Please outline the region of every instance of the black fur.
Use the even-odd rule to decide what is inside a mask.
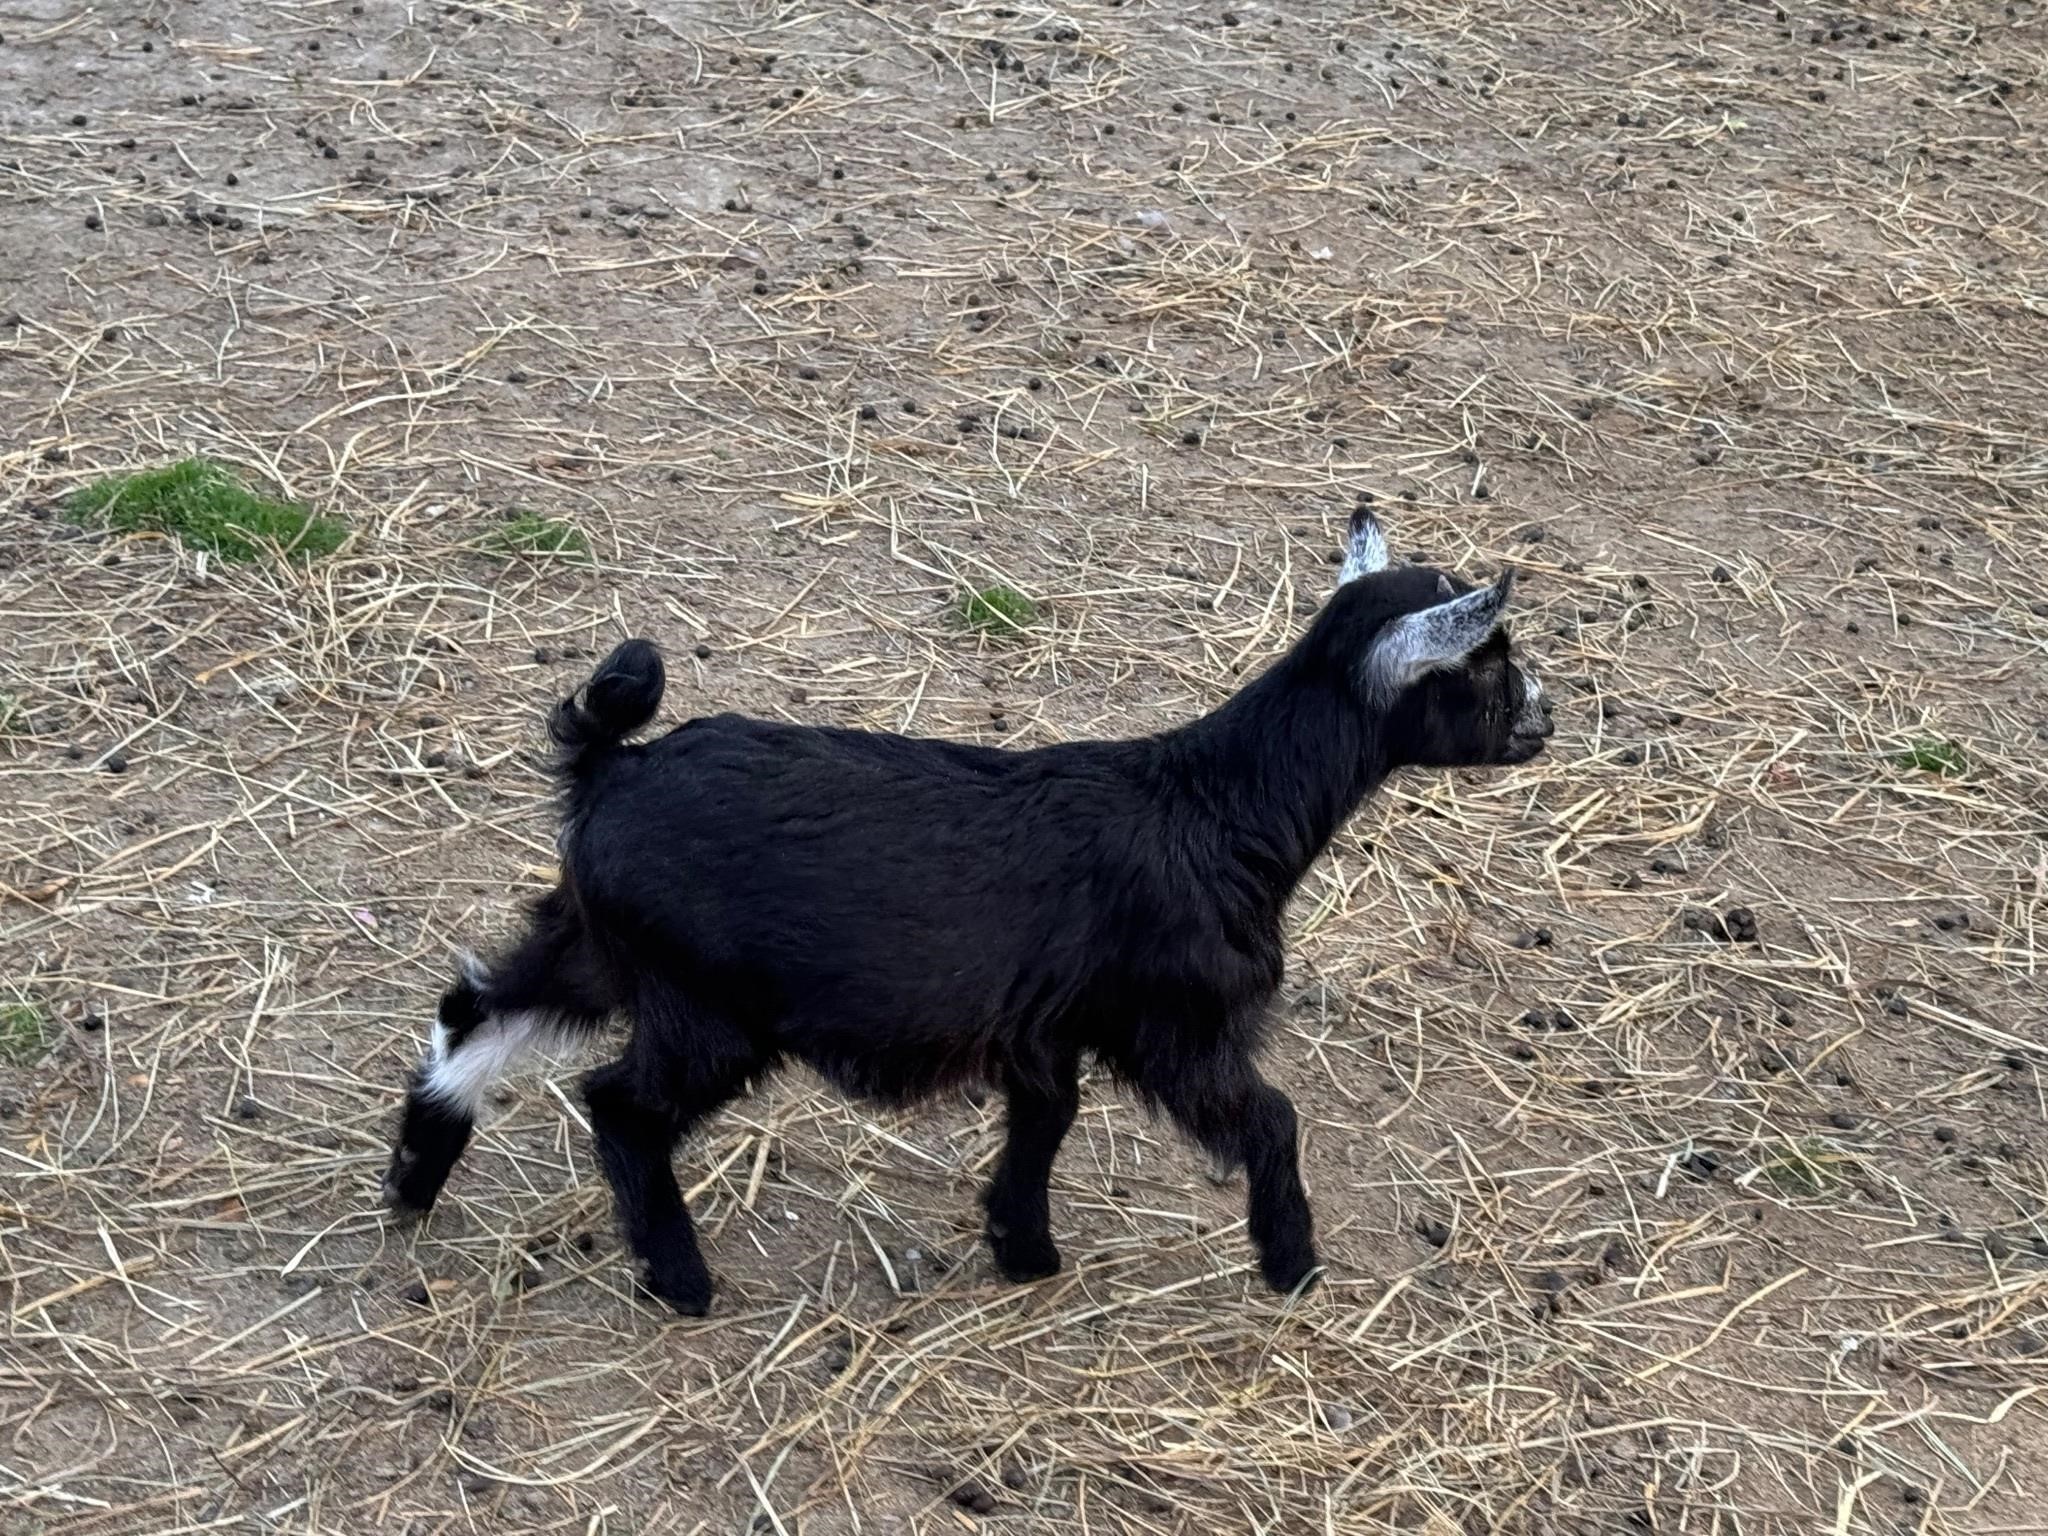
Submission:
[[[406,1101],[397,1142],[382,1189],[385,1204],[401,1215],[423,1215],[431,1209],[453,1168],[467,1146],[474,1128],[470,1115],[422,1094],[423,1073],[415,1073]]]
[[[1385,706],[1373,703],[1360,669],[1382,624],[1443,600],[1437,572],[1407,567],[1346,584],[1289,653],[1212,715],[1158,736],[1019,751],[723,716],[694,720],[641,747],[620,743],[658,704],[662,667],[649,642],[627,641],[553,718],[567,796],[561,885],[536,910],[527,939],[492,969],[481,1001],[491,1010],[542,1009],[588,1021],[618,1008],[634,1022],[623,1057],[591,1074],[584,1089],[601,1159],[652,1291],[686,1314],[708,1307],[712,1286],[669,1162],[678,1140],[742,1088],[789,1058],[806,1062],[849,1094],[903,1103],[970,1080],[993,1082],[1008,1094],[1008,1143],[984,1197],[990,1246],[1006,1275],[1028,1280],[1059,1268],[1048,1213],[1048,1174],[1078,1107],[1078,1072],[1091,1059],[1114,1073],[1218,1158],[1247,1170],[1249,1230],[1268,1284],[1290,1291],[1316,1270],[1312,1220],[1297,1170],[1295,1110],[1255,1069],[1266,1006],[1283,978],[1282,912],[1296,884],[1357,804],[1398,766],[1520,762],[1541,747],[1504,634],[1496,633],[1461,670],[1432,673]],[[419,1158],[436,1190],[447,1169],[430,1148]]]
[[[645,639],[631,639],[619,645],[601,664],[580,693],[560,701],[549,718],[550,734],[560,750],[559,769],[571,777],[586,768],[594,755],[607,751],[648,722],[659,705],[665,686],[665,667],[655,646]]]

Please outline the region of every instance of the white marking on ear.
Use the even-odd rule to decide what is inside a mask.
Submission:
[[[1362,576],[1384,570],[1389,562],[1389,553],[1384,534],[1376,518],[1368,509],[1361,507],[1351,515],[1347,537],[1346,555],[1338,575],[1337,586],[1342,586]]]
[[[422,1096],[462,1111],[472,1119],[476,1118],[490,1089],[520,1059],[553,1034],[550,1020],[542,1014],[526,1011],[491,1016],[477,1025],[459,1044],[453,1043],[445,1026],[435,1024],[429,1053],[424,1065],[419,1090]]]
[[[1367,673],[1377,687],[1390,696],[1401,691],[1429,672],[1458,665],[1489,638],[1498,623],[1513,584],[1513,570],[1508,570],[1495,584],[1405,615],[1384,625],[1367,656]]]

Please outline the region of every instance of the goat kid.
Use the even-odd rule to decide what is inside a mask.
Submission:
[[[560,884],[534,905],[525,937],[486,968],[471,960],[441,1002],[431,1048],[413,1080],[384,1190],[393,1208],[423,1213],[441,1192],[493,1081],[533,1044],[592,1032],[617,1013],[633,1025],[622,1057],[589,1073],[582,1088],[600,1158],[649,1289],[684,1315],[704,1314],[713,1288],[670,1162],[680,1138],[754,1080],[795,1058],[852,1095],[901,1104],[971,1080],[997,1083],[1007,1095],[1007,1143],[984,1197],[987,1237],[1002,1273],[1023,1282],[1059,1269],[1047,1208],[1050,1170],[1077,1112],[1083,1063],[1100,1063],[1221,1162],[1247,1171],[1248,1229],[1266,1282],[1291,1292],[1317,1269],[1312,1219],[1297,1167],[1297,1112],[1255,1067],[1265,1012],[1283,976],[1282,917],[1290,893],[1348,815],[1396,768],[1510,765],[1535,757],[1552,730],[1541,687],[1514,661],[1501,619],[1513,574],[1478,590],[1427,567],[1390,568],[1380,527],[1364,512],[1353,519],[1337,590],[1293,649],[1211,715],[1143,740],[1078,742],[1023,751],[725,716],[695,719],[642,746],[625,743],[657,710],[665,673],[652,643],[627,640],[550,719],[564,794]]]

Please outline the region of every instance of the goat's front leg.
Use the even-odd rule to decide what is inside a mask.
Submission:
[[[1274,1291],[1291,1292],[1304,1283],[1318,1267],[1313,1231],[1313,1218],[1300,1177],[1298,1162],[1298,1117],[1289,1097],[1253,1074],[1253,1084],[1244,1105],[1240,1143],[1248,1177],[1247,1206],[1249,1232],[1260,1256],[1262,1274]]]
[[[1062,1063],[1054,1083],[1030,1083],[1013,1072],[1007,1075],[1007,1139],[1002,1159],[982,1199],[987,1213],[986,1234],[1000,1270],[1012,1282],[1029,1282],[1058,1272],[1062,1260],[1049,1231],[1049,1177],[1060,1147],[1078,1112],[1079,1096],[1077,1063]]]
[[[1299,1174],[1296,1112],[1286,1095],[1262,1080],[1248,1058],[1226,1057],[1167,1063],[1160,1071],[1147,1074],[1141,1084],[1201,1147],[1222,1163],[1241,1163],[1247,1175],[1247,1223],[1265,1281],[1276,1291],[1292,1292],[1317,1269],[1312,1216]]]

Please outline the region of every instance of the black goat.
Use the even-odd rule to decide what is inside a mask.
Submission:
[[[1512,577],[1478,591],[1421,566],[1389,570],[1379,527],[1358,515],[1337,592],[1293,649],[1213,714],[1157,736],[1018,751],[725,716],[692,720],[645,746],[623,743],[653,715],[665,686],[660,655],[647,640],[625,641],[551,718],[565,797],[560,884],[536,904],[526,938],[486,970],[473,964],[442,1000],[432,1048],[413,1082],[385,1192],[396,1209],[430,1208],[467,1141],[485,1090],[535,1037],[591,1032],[616,1012],[633,1020],[624,1056],[590,1073],[583,1088],[599,1153],[650,1290],[684,1314],[702,1315],[713,1289],[670,1163],[682,1135],[788,1057],[805,1061],[848,1093],[902,1103],[975,1079],[1007,1092],[1007,1145],[984,1199],[995,1262],[1014,1281],[1050,1275],[1061,1263],[1049,1231],[1048,1175],[1077,1110],[1080,1066],[1092,1057],[1248,1179],[1249,1230],[1267,1283],[1287,1292],[1317,1268],[1311,1214],[1298,1176],[1296,1111],[1255,1069],[1264,1013],[1283,976],[1282,911],[1293,889],[1345,818],[1396,767],[1513,764],[1535,757],[1552,727],[1540,687],[1514,663],[1500,618]]]

